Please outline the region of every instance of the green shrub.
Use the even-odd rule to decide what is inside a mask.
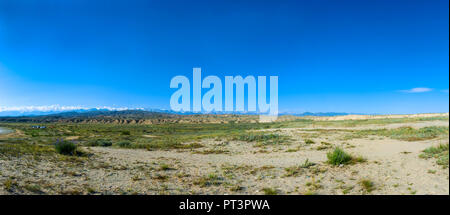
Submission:
[[[160,164],[159,170],[167,171],[170,170],[174,170],[176,169],[172,167],[167,164],[161,163],[163,164]]]
[[[28,184],[24,186],[25,189],[33,193],[39,194],[43,193],[40,186],[38,185],[32,185]]]
[[[436,147],[430,147],[424,150],[423,152],[429,155],[430,155],[440,154],[441,153],[449,150],[449,144],[441,144]]]
[[[77,146],[75,143],[67,141],[62,141],[58,140],[55,144],[55,148],[56,150],[59,154],[68,155],[76,155]]]
[[[98,146],[107,147],[112,146],[112,141],[108,140],[100,139],[98,139],[94,141],[89,143],[89,146]]]
[[[374,189],[375,191],[375,185],[372,181],[365,179],[363,180],[361,180],[360,183],[363,188],[369,193],[373,191]]]
[[[211,173],[206,176],[204,176],[195,181],[194,182],[195,185],[199,185],[200,187],[204,187],[213,186],[211,185],[217,186],[221,184],[222,178],[215,174],[216,173]]]
[[[286,174],[283,176],[287,177],[290,177],[299,175],[302,171],[302,168],[298,166],[291,166],[293,167],[289,167],[285,168]]]
[[[435,147],[430,147],[424,150],[422,154],[419,157],[426,159],[431,158],[435,158],[437,159],[436,163],[439,165],[444,166],[442,167],[447,168],[449,164],[449,144],[441,144]]]
[[[122,131],[121,134],[124,135],[131,135],[131,132],[129,131]]]
[[[352,156],[347,153],[342,149],[338,147],[337,146],[334,150],[334,151],[327,153],[328,163],[335,165],[345,164],[349,163],[352,159]]]
[[[277,195],[278,193],[279,192],[275,189],[273,188],[263,188],[262,191],[263,191],[265,195]]]
[[[352,157],[353,164],[354,163],[362,163],[367,161],[367,159],[361,156],[356,156],[358,157]]]
[[[309,145],[310,144],[314,144],[315,142],[314,141],[310,139],[306,139],[305,141],[306,142],[304,143]]]

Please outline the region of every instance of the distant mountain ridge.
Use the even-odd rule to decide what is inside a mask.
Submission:
[[[130,120],[137,120],[154,119],[171,118],[176,115],[166,113],[146,111],[142,110],[122,110],[120,111],[95,109],[93,110],[75,110],[56,113],[52,113],[41,115],[10,116],[6,116],[0,117],[0,122],[67,122],[122,122]]]
[[[62,114],[72,112],[78,113],[82,113],[96,111],[112,111],[111,109],[103,108],[78,108],[80,109],[60,110],[14,110],[0,111],[0,117],[11,117],[32,116],[40,116],[56,114]]]
[[[0,117],[26,117],[55,116],[62,116],[60,117],[69,116],[84,116],[107,115],[116,115],[134,113],[140,113],[140,115],[145,115],[145,112],[152,113],[152,114],[156,113],[167,114],[187,115],[210,114],[227,114],[250,115],[259,115],[255,113],[237,112],[213,112],[209,113],[187,112],[178,112],[170,110],[156,109],[136,109],[118,110],[114,110],[98,108],[91,108],[89,109],[60,110],[37,111],[39,110],[27,111],[0,111]],[[352,113],[334,112],[306,112],[302,113],[280,113],[279,115],[306,116],[338,116],[349,115]]]

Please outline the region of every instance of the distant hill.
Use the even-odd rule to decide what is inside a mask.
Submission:
[[[191,114],[185,113],[181,114],[166,112],[149,111],[141,110],[124,110],[120,111],[100,110],[93,110],[91,111],[74,111],[36,116],[10,116],[0,117],[0,122],[11,122],[34,123],[101,123],[130,124],[149,124],[172,123],[217,123],[240,122],[257,122],[259,116],[255,115],[219,114]]]
[[[292,114],[290,115],[297,116],[341,116],[350,115],[350,113],[346,113],[332,112],[319,112],[315,113],[311,112],[303,112],[305,113],[296,114]]]
[[[89,110],[74,110],[65,112],[51,113],[41,113],[41,115],[6,116],[0,116],[0,122],[12,122],[35,123],[53,123],[57,122],[64,123],[105,123],[128,124],[148,124],[171,123],[217,123],[240,122],[257,122],[260,117],[256,114],[213,113],[208,114],[194,113],[181,113],[163,110],[121,110],[119,111],[103,109],[93,109]],[[336,113],[332,112],[320,113],[305,112],[300,114],[280,114],[279,121],[289,120],[293,117],[320,116],[341,116],[350,115],[347,113]]]

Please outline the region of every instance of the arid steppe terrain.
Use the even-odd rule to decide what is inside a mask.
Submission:
[[[421,115],[308,117],[281,117],[279,121],[268,123],[259,123],[234,116],[233,121],[210,121],[203,123],[194,116],[181,122],[133,123],[72,122],[0,122],[0,127],[10,129],[10,133],[0,134],[0,194],[276,194],[331,195],[394,194],[404,195],[425,194],[440,194],[449,195],[449,169],[448,164],[449,124],[448,113]]]

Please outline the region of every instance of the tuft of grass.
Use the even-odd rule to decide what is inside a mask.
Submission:
[[[130,179],[133,181],[139,181],[143,179],[139,176],[139,175],[135,175]]]
[[[430,147],[424,150],[423,152],[429,155],[434,155],[439,154],[441,153],[449,150],[449,144],[441,144],[435,147]]]
[[[40,186],[38,185],[30,185],[28,184],[27,186],[26,184],[24,188],[29,191],[33,193],[39,194],[43,193]]]
[[[433,174],[434,174],[438,171],[434,170],[430,170],[432,169],[428,170],[428,173]]]
[[[449,165],[449,144],[441,144],[435,147],[430,147],[424,150],[422,154],[419,155],[420,158],[428,159],[431,158],[435,158],[437,159],[436,163],[439,165],[443,166],[443,168],[447,168]]]
[[[93,188],[91,187],[87,187],[87,193],[90,194],[94,194],[98,192]]]
[[[6,190],[10,192],[12,192],[15,187],[17,187],[18,183],[17,185],[17,182],[11,179],[7,179],[3,184],[5,189]]]
[[[234,185],[230,187],[230,191],[235,192],[241,191],[244,190],[244,187],[238,185]]]
[[[323,150],[331,148],[332,146],[330,143],[326,142],[321,142],[321,145],[316,148],[316,150]]]
[[[297,166],[292,166],[294,167],[289,167],[285,168],[286,174],[283,176],[290,177],[299,175],[302,171],[302,169],[301,168]]]
[[[68,155],[76,155],[77,153],[77,146],[75,143],[68,141],[64,141],[58,140],[55,144],[55,149],[59,154]]]
[[[306,139],[305,141],[306,142],[304,143],[309,145],[310,144],[314,144],[315,142],[314,141],[310,139]]]
[[[195,181],[194,182],[195,185],[199,185],[200,187],[217,186],[221,184],[222,183],[221,181],[222,179],[218,175],[214,173],[211,173],[206,176],[202,177]]]
[[[340,165],[359,163],[366,162],[367,160],[361,156],[356,156],[356,157],[351,155],[346,152],[341,148],[340,147],[336,147],[332,152],[327,153],[328,163],[334,165]]]
[[[302,194],[305,195],[317,195],[317,193],[313,191],[309,190],[304,193]]]
[[[326,142],[322,142],[321,141],[320,146],[319,146],[315,149],[320,151],[321,150],[328,149],[332,147],[331,143]]]
[[[302,164],[298,166],[289,167],[285,168],[286,174],[284,176],[288,177],[295,176],[299,175],[303,170],[301,169],[306,169],[312,166],[316,165],[316,164],[309,161],[309,159],[306,159],[303,164]]]
[[[322,185],[320,184],[320,180],[316,180],[314,176],[312,176],[311,181],[306,183],[305,185],[308,187],[308,191],[305,193],[303,194],[308,195],[313,195],[317,194],[317,191],[322,188]]]
[[[205,154],[203,155],[210,154],[226,154],[230,152],[228,150],[218,149],[207,149],[209,150],[198,151],[192,152],[195,154]]]
[[[176,169],[172,167],[167,164],[162,163],[161,165],[160,163],[159,170],[166,171],[170,170],[174,170]]]
[[[373,181],[366,179],[364,179],[360,181],[361,186],[365,189],[365,191],[369,193],[373,191],[374,189],[375,191],[375,186],[374,182],[371,182]]]
[[[328,163],[335,165],[347,164],[347,163],[351,162],[352,158],[352,156],[344,151],[344,150],[338,147],[337,146],[334,150],[334,151],[327,153]]]
[[[286,152],[291,153],[292,152],[296,152],[300,150],[300,148],[296,148],[292,149],[287,149]]]
[[[305,185],[313,189],[314,190],[316,190],[322,188],[322,185],[319,183],[315,181],[317,180],[313,179],[311,182],[307,182]]]
[[[262,191],[263,191],[265,195],[277,195],[278,193],[279,192],[275,189],[273,188],[263,188]]]
[[[300,165],[301,168],[308,168],[315,165],[315,163],[309,161],[309,159],[306,159],[303,164]]]
[[[166,175],[156,174],[157,175],[153,176],[153,178],[158,180],[165,181],[170,177]]]
[[[367,159],[361,156],[359,156],[353,157],[352,155],[352,162],[355,163],[363,163],[367,161]]]
[[[354,186],[345,187],[344,185],[343,190],[344,191],[342,191],[344,195],[349,193],[354,187]]]

